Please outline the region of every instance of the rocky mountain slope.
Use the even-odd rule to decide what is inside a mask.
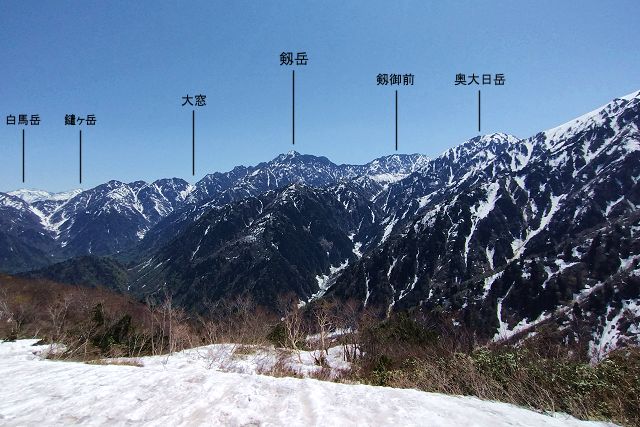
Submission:
[[[229,172],[211,174],[192,185],[181,179],[164,179],[149,183],[138,181],[129,184],[113,180],[88,190],[56,194],[33,190],[19,190],[9,193],[0,193],[0,206],[9,225],[0,229],[0,238],[6,242],[5,250],[0,255],[0,267],[3,271],[14,272],[37,268],[49,263],[83,255],[110,255],[133,251],[147,250],[151,252],[175,236],[188,224],[214,206],[219,206],[295,183],[310,185],[318,188],[366,176],[369,182],[369,191],[379,192],[390,183],[398,180],[425,164],[428,160],[422,155],[393,155],[377,159],[365,165],[337,165],[324,158],[291,152],[279,156],[272,161],[249,167],[239,166]]]
[[[492,339],[518,339],[536,332],[536,328],[551,324],[566,342],[588,343],[590,353],[595,359],[613,346],[639,342],[640,248],[638,237],[640,214],[640,93],[634,93],[567,123],[525,139],[499,133],[476,137],[431,160],[419,155],[391,155],[360,166],[332,164],[328,159],[292,152],[253,167],[238,167],[229,172],[212,174],[192,186],[180,180],[125,184],[113,181],[63,201],[49,202],[31,194],[31,203],[14,196],[0,194],[0,207],[7,213],[0,237],[9,243],[1,262],[19,269],[77,255],[128,253],[128,291],[141,296],[171,294],[180,305],[203,311],[208,302],[239,294],[249,294],[262,304],[273,307],[284,294],[292,294],[303,303],[327,295],[358,301],[362,308],[376,306],[387,312],[409,309],[448,313],[455,324],[471,328],[481,337]]]
[[[640,96],[636,94],[610,102],[602,108],[561,126],[520,141],[501,135],[474,139],[434,160],[439,166],[430,166],[393,186],[377,197],[388,214],[388,225],[397,223],[385,241],[344,272],[330,292],[345,298],[358,298],[365,304],[381,304],[389,310],[419,306],[458,313],[461,321],[490,337],[506,338],[553,318],[576,340],[586,333],[594,354],[613,338],[638,340],[639,257],[640,153]],[[443,166],[452,159],[467,166],[456,177],[456,169]]]

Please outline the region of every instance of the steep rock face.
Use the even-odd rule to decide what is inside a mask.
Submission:
[[[383,185],[397,181],[423,166],[428,161],[427,157],[419,154],[406,155],[402,154],[382,157],[364,165],[336,165],[325,157],[306,155],[292,151],[281,155],[272,160],[250,167],[239,166],[226,173],[216,173],[208,175],[197,183],[188,201],[198,204],[215,200],[218,205],[257,195],[293,184],[303,184],[311,187],[320,188],[354,179],[361,176],[367,176]]]
[[[70,199],[50,213],[49,221],[53,226],[63,254],[67,257],[88,254],[104,255],[116,253],[133,247],[144,235],[148,229],[183,203],[191,190],[190,186],[186,181],[178,179],[165,179],[148,184],[141,181],[128,184],[117,181],[112,181],[81,193]]]
[[[398,181],[424,165],[428,161],[427,157],[419,154],[406,155],[402,154],[382,157],[364,165],[336,165],[324,157],[305,155],[293,151],[280,155],[271,161],[249,167],[239,166],[229,172],[209,174],[195,185],[195,189],[182,208],[160,220],[145,236],[138,249],[150,254],[157,248],[167,243],[186,227],[213,207],[220,206],[249,197],[253,197],[294,184],[299,184],[317,188],[322,188],[341,183],[347,183],[354,180],[366,187],[365,191],[371,198],[385,189],[390,183]]]
[[[149,229],[161,219],[183,204],[192,189],[186,181],[177,179],[162,179],[149,184],[140,181],[128,184],[117,181],[112,181],[88,190],[54,194],[32,191],[17,191],[13,193],[14,209],[7,213],[8,220],[27,216],[31,218],[31,228],[48,239],[49,262],[86,254],[104,255],[117,253],[135,246]],[[17,261],[6,260],[13,270],[38,267],[44,263],[27,261],[20,266]],[[22,243],[30,246],[32,240],[25,238]]]
[[[593,349],[610,347],[612,342],[638,339],[633,326],[637,318],[636,249],[638,205],[638,97],[615,100],[604,108],[561,127],[521,140],[501,133],[475,138],[418,167],[404,179],[381,183],[368,174],[319,190],[293,184],[282,193],[273,192],[224,205],[209,203],[206,213],[184,218],[199,220],[139,267],[138,291],[147,286],[166,287],[187,306],[246,292],[269,306],[282,293],[295,293],[303,302],[328,292],[343,299],[357,299],[364,305],[381,305],[387,312],[417,307],[449,311],[487,338],[509,338],[553,319],[564,323],[569,334],[575,335],[573,308],[577,303]],[[334,230],[324,242],[300,232],[300,223],[311,222],[308,210],[302,216],[267,197],[306,197],[317,192],[323,195],[322,208],[315,204],[313,221],[323,230]],[[212,244],[203,222],[214,221],[224,233]],[[322,256],[324,246],[341,249]],[[268,214],[268,223],[254,220]]]
[[[514,148],[519,140],[514,136],[501,133],[496,133],[488,135],[479,136],[448,150],[440,156],[430,161],[423,163],[409,178],[405,179],[390,187],[378,196],[378,200],[383,206],[386,212],[395,213],[401,216],[412,215],[431,201],[440,191],[448,190],[459,192],[464,188],[476,183],[485,176],[494,176],[508,169],[521,167],[523,161],[527,160],[528,153],[524,147]]]
[[[50,253],[55,244],[53,238],[41,226],[41,218],[31,209],[29,204],[20,198],[4,193],[0,193],[0,269],[9,272],[14,272],[22,269],[45,265],[56,260]]]
[[[505,337],[566,310],[575,304],[588,306],[589,295],[609,282],[613,294],[624,293],[628,298],[617,304],[606,303],[597,322],[621,333],[630,331],[621,324],[638,318],[636,285],[638,221],[640,165],[640,99],[637,94],[609,103],[601,109],[554,129],[520,141],[492,137],[490,155],[481,139],[467,143],[464,152],[451,150],[432,162],[441,166],[428,166],[396,184],[375,199],[387,213],[387,224],[398,222],[379,247],[374,248],[340,277],[331,292],[344,298],[356,298],[367,304],[381,304],[389,310],[414,306],[459,311],[468,324],[490,336]],[[454,157],[464,164],[466,172],[456,180],[453,166],[443,176],[442,165]],[[619,316],[622,323],[610,326],[611,317]],[[470,168],[468,159],[483,159]],[[599,335],[596,327],[593,332],[596,342]],[[475,147],[480,151],[476,154],[468,147]]]
[[[209,174],[193,186],[182,179],[163,179],[150,183],[140,181],[125,183],[114,180],[85,191],[78,190],[56,194],[35,190],[18,190],[4,196],[18,207],[6,212],[7,217],[31,216],[30,229],[42,235],[48,246],[37,243],[26,233],[24,241],[14,233],[2,237],[11,249],[4,255],[3,268],[9,272],[41,267],[47,263],[84,255],[106,255],[121,254],[122,260],[130,260],[142,252],[150,254],[174,238],[177,234],[212,208],[255,196],[296,183],[320,188],[365,177],[371,197],[384,189],[390,183],[399,180],[422,166],[428,160],[422,154],[385,156],[364,165],[336,165],[324,157],[300,154],[294,151],[279,156],[271,161],[248,167],[239,166],[228,172]]]
[[[326,294],[359,301],[363,307],[375,305],[387,311],[413,309],[446,311],[484,337],[495,339],[520,339],[541,325],[553,325],[568,340],[586,342],[594,359],[614,346],[638,341],[640,253],[638,244],[640,193],[640,92],[617,100],[559,127],[522,139],[499,133],[476,137],[432,160],[420,155],[396,155],[379,158],[365,165],[336,165],[327,159],[291,152],[255,166],[238,166],[229,172],[210,174],[193,186],[179,179],[124,184],[115,180],[84,192],[65,196],[26,191],[0,196],[0,208],[4,214],[0,237],[7,245],[0,254],[2,265],[19,269],[84,254],[111,254],[129,251],[130,268],[124,276],[128,290],[142,296],[171,294],[183,307],[204,310],[208,302],[247,293],[262,304],[274,307],[283,294],[294,294],[303,303]],[[82,269],[73,269],[74,260],[50,271],[88,271],[86,258]]]
[[[259,303],[274,307],[281,296],[291,293],[304,301],[321,295],[335,274],[357,258],[362,244],[354,241],[358,228],[364,237],[372,223],[363,221],[376,208],[361,197],[346,198],[344,188],[317,189],[293,183],[286,188],[211,209],[150,258],[134,268],[137,279],[131,287],[131,291],[143,294],[155,293],[162,297],[164,292],[170,292],[178,303],[201,310],[208,301],[214,301],[244,293],[249,294]]]

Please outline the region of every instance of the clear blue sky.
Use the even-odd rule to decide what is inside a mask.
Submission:
[[[483,87],[483,133],[502,131],[526,137],[574,118],[614,98],[640,89],[640,24],[640,2],[633,0],[611,2],[505,1],[281,1],[135,1],[3,1],[0,16],[0,192],[25,187],[56,191],[78,188],[78,128],[64,127],[65,113],[96,114],[97,126],[84,128],[84,189],[112,179],[126,181],[181,177],[193,182],[210,172],[227,170],[238,164],[254,164],[291,149],[290,70],[278,65],[281,51],[308,51],[309,65],[296,68],[296,151],[325,156],[338,163],[360,163],[394,152],[393,88],[375,86],[377,73],[414,73],[415,86],[399,88],[400,109],[399,152],[435,155],[478,134],[476,120],[476,88],[453,86],[455,73],[505,73],[505,87]],[[191,110],[180,106],[182,95],[206,93],[208,105],[197,111],[197,154],[196,177],[191,176]],[[6,114],[40,113],[41,126],[27,126],[26,184],[22,184],[20,126],[6,126]]]

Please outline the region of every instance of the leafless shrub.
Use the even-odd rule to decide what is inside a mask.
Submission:
[[[127,366],[140,367],[144,367],[144,364],[140,360],[134,359],[94,359],[96,360],[91,360],[84,362],[92,365],[108,365]]]
[[[218,343],[227,342],[253,344],[265,344],[268,332],[274,323],[273,317],[261,307],[257,305],[249,295],[244,294],[207,304],[207,313],[198,318],[199,329],[205,343]]]
[[[279,352],[276,361],[274,365],[270,367],[258,367],[258,373],[263,375],[267,375],[277,377],[288,377],[303,378],[302,374],[297,371],[289,366],[289,356],[290,356],[288,352]]]
[[[69,310],[73,300],[72,295],[64,295],[58,300],[52,302],[47,309],[47,311],[51,323],[52,333],[51,339],[56,342],[59,341],[64,341],[63,335],[66,330],[66,323]]]
[[[234,348],[233,353],[235,355],[249,355],[256,354],[258,350],[258,347],[253,345],[239,345]]]
[[[5,322],[11,322],[13,318],[13,315],[8,303],[7,298],[6,292],[3,288],[0,292],[0,321]]]

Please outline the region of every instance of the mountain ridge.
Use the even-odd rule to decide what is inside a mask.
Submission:
[[[511,339],[554,321],[564,340],[581,340],[593,357],[615,345],[640,341],[634,326],[640,318],[640,251],[638,235],[640,231],[640,92],[635,92],[569,122],[523,139],[502,133],[477,136],[430,159],[421,155],[390,155],[359,165],[335,165],[328,158],[290,152],[252,167],[239,166],[226,173],[211,173],[194,185],[173,178],[158,185],[136,182],[128,184],[111,181],[72,198],[51,218],[70,248],[59,256],[112,255],[125,258],[130,276],[127,291],[142,297],[172,295],[176,303],[195,310],[205,310],[207,301],[249,293],[261,304],[273,307],[282,293],[291,293],[303,303],[325,296],[356,300],[361,307],[378,306],[387,314],[399,310],[445,311],[485,339]],[[17,215],[12,230],[37,232],[38,215],[28,209],[29,204],[13,196],[0,194],[0,207]],[[34,248],[47,255],[55,246],[55,239],[44,232]],[[31,247],[17,247],[23,266]],[[9,244],[19,238],[9,232]],[[60,271],[76,271],[67,265]],[[53,261],[45,256],[39,264]]]

